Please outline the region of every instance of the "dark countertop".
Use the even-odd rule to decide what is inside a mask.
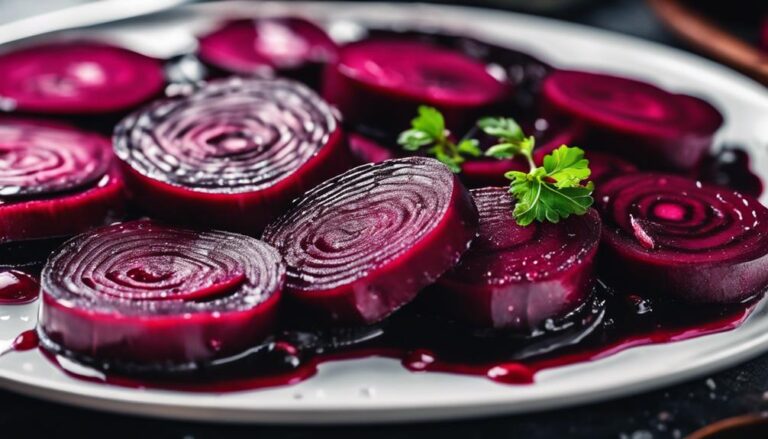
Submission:
[[[499,417],[469,421],[364,427],[282,427],[230,426],[156,420],[106,414],[49,403],[0,391],[0,438],[72,437],[77,438],[177,438],[181,439],[276,438],[284,439],[303,438],[365,439],[388,438],[512,438],[608,438],[627,439],[680,438],[705,425],[731,416],[768,410],[768,354],[724,372],[662,390],[609,402],[569,409],[528,415]],[[559,15],[564,19],[630,34],[684,48],[655,18],[641,0],[617,0],[613,1],[594,1],[584,7]]]

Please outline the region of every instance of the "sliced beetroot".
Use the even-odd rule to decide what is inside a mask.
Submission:
[[[480,223],[478,236],[459,264],[440,279],[432,297],[447,307],[455,317],[476,326],[527,331],[538,329],[546,320],[562,317],[580,306],[591,293],[593,284],[593,261],[599,244],[601,227],[599,215],[592,208],[584,216],[571,216],[557,224],[536,222],[526,227],[519,226],[512,215],[513,201],[505,187],[489,187],[471,190],[479,211]]]
[[[650,291],[695,302],[709,302],[728,303],[739,302],[768,288],[768,210],[753,198],[724,188],[705,185],[683,177],[653,173],[638,173],[612,179],[597,188],[596,199],[602,214],[605,228],[601,257],[607,266],[606,273],[621,273],[618,280],[633,290]]]
[[[290,211],[268,227],[263,238],[282,253],[288,266],[287,292],[296,302],[313,311],[319,319],[344,324],[372,323],[381,320],[416,297],[417,293],[456,263],[474,236],[477,224],[477,211],[468,192],[451,171],[439,162],[431,158],[411,157],[357,167],[316,187],[295,202]]]
[[[445,117],[447,126],[458,131],[469,128],[482,113],[497,104],[507,96],[510,87],[489,73],[485,65],[457,51],[449,50],[425,43],[394,40],[367,40],[349,44],[341,49],[337,63],[328,67],[325,73],[323,87],[323,96],[339,108],[347,122],[353,125],[394,132],[402,131],[417,112],[418,105],[430,105],[440,110]]]
[[[514,111],[515,117],[522,118],[530,115],[534,110],[540,86],[542,81],[552,69],[552,67],[526,52],[509,47],[499,46],[471,36],[448,33],[433,29],[375,29],[369,29],[368,34],[370,39],[398,39],[410,41],[417,41],[457,51],[487,65],[496,72],[503,72],[504,81],[510,85],[515,92],[507,95],[508,101],[504,103],[503,109]]]
[[[147,221],[137,221],[100,228],[72,239],[56,252],[44,267],[41,280],[43,295],[40,316],[39,329],[48,347],[106,361],[122,361],[132,363],[183,363],[233,355],[255,345],[272,331],[285,274],[280,256],[274,248],[258,240],[237,234],[213,231],[200,232],[174,228]]]
[[[348,146],[357,164],[377,163],[398,157],[400,155],[394,148],[388,148],[371,138],[357,133],[350,133],[348,136]]]
[[[304,19],[295,17],[272,17],[270,18],[242,19],[228,22],[212,32],[200,38],[199,56],[204,62],[225,72],[239,74],[269,74],[273,72],[315,84],[319,82],[320,69],[324,64],[335,62],[338,49],[334,41],[317,25]]]
[[[593,182],[598,186],[607,181],[615,177],[621,176],[637,172],[637,167],[631,163],[625,160],[611,154],[593,151],[586,151],[585,156],[589,161],[589,167],[591,171],[589,180]]]
[[[209,83],[191,95],[157,101],[123,120],[116,128],[114,139],[115,150],[122,161],[131,194],[139,205],[154,215],[175,221],[215,227],[255,234],[284,210],[291,200],[309,188],[345,169],[350,161],[341,130],[332,110],[319,96],[305,86],[293,81],[232,78]]]
[[[713,136],[723,123],[722,115],[712,105],[698,98],[680,94],[673,94],[649,84],[635,80],[602,74],[576,71],[555,71],[547,77],[542,86],[542,105],[544,114],[572,118],[583,125],[586,137],[583,143],[593,147],[599,147],[643,166],[681,171],[691,170],[700,163],[712,144]]]
[[[0,100],[4,108],[33,113],[68,114],[95,114],[119,112],[130,109],[161,93],[165,82],[162,65],[158,60],[121,48],[100,43],[86,42],[60,42],[26,47],[0,55],[0,69],[3,73],[3,78],[0,82]]]
[[[0,243],[70,235],[113,221],[121,215],[123,210],[123,181],[116,167],[110,144],[106,138],[65,125],[32,119],[4,118],[0,120]]]

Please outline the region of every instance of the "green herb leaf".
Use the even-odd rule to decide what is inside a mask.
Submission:
[[[451,139],[450,132],[446,129],[443,115],[435,108],[421,105],[418,109],[418,116],[411,121],[411,129],[402,132],[398,138],[398,142],[405,150],[414,152],[427,148],[425,152],[433,156],[446,165],[455,173],[461,172],[461,164],[466,160],[465,156],[477,157],[482,155],[478,141],[474,139],[463,139],[457,144]]]
[[[573,214],[583,215],[594,202],[592,194],[594,188],[592,183],[582,184],[583,180],[590,176],[587,160],[583,158],[584,153],[581,149],[563,146],[544,157],[544,167],[533,167],[529,173],[510,171],[504,175],[511,180],[509,192],[517,199],[513,214],[519,225],[526,226],[535,221],[547,221],[555,223]]]
[[[444,138],[446,129],[443,115],[436,108],[421,105],[418,109],[418,116],[412,120],[412,129],[422,131],[430,136],[435,140]]]
[[[545,156],[543,160],[543,165],[548,177],[556,181],[555,185],[559,188],[577,187],[590,176],[589,161],[584,158],[584,151],[577,147],[569,147],[562,145],[551,153]]]
[[[510,118],[492,117],[487,117],[478,121],[477,125],[487,134],[504,140],[510,143],[518,142],[523,140],[525,136],[521,128],[514,119]]]

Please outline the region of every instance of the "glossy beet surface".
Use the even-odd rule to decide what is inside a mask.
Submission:
[[[512,215],[514,203],[506,188],[491,187],[471,190],[479,212],[480,224],[478,236],[459,264],[440,279],[433,298],[439,303],[447,304],[456,318],[484,327],[530,330],[540,327],[545,320],[561,317],[579,307],[591,293],[593,285],[593,262],[600,239],[600,220],[596,211],[590,210],[585,216],[572,216],[558,223],[534,223],[526,227],[518,226]]]
[[[245,236],[223,232],[200,232],[173,228],[148,221],[137,221],[100,228],[70,240],[50,258],[42,273],[43,302],[40,317],[39,328],[48,346],[105,361],[181,363],[204,360],[236,353],[255,345],[271,331],[286,271],[276,250],[263,242]]]
[[[413,157],[357,167],[318,186],[296,201],[291,210],[267,229],[263,238],[282,253],[288,266],[287,291],[295,301],[312,310],[321,319],[350,324],[376,322],[415,298],[418,292],[455,264],[474,236],[477,224],[477,212],[470,195],[449,169],[434,159]]]
[[[204,62],[226,72],[238,74],[276,74],[296,76],[302,79],[318,79],[309,77],[318,75],[321,64],[335,61],[337,54],[337,46],[325,32],[315,24],[301,18],[289,17],[274,17],[231,21],[210,33],[200,38],[199,56]]]
[[[585,139],[583,143],[591,147],[598,147],[647,167],[660,168],[682,171],[690,170],[699,164],[711,146],[713,136],[723,123],[723,118],[713,106],[698,98],[680,94],[673,94],[649,84],[630,79],[602,74],[573,71],[555,71],[543,82],[541,98],[544,114],[571,118],[583,124]]]
[[[96,114],[118,112],[130,109],[161,93],[165,82],[162,66],[159,61],[121,48],[93,42],[61,42],[25,47],[0,55],[0,69],[3,73],[3,78],[0,82],[0,102],[3,108],[28,112],[58,114]]]
[[[768,285],[768,210],[752,197],[740,194],[728,189],[709,186],[681,177],[663,174],[639,173],[613,179],[598,188],[596,198],[604,220],[604,246],[601,257],[610,268],[607,272],[616,274],[623,283],[634,289],[653,291],[697,302],[737,302],[764,291]]]
[[[338,62],[326,70],[323,87],[323,96],[339,108],[345,116],[345,123],[396,131],[402,130],[416,114],[418,105],[431,105],[443,112],[447,125],[456,130],[469,128],[482,113],[500,102],[508,94],[508,85],[488,73],[485,65],[457,51],[449,50],[425,43],[393,40],[368,40],[349,44],[341,49]]]
[[[325,179],[342,171],[350,163],[342,132],[331,108],[307,87],[293,81],[231,78],[210,83],[188,96],[158,101],[123,120],[116,129],[114,143],[118,157],[122,160],[132,195],[141,206],[154,215],[176,221],[229,229],[256,235],[286,207],[290,200]]]
[[[591,171],[589,180],[595,183],[596,186],[601,185],[611,179],[617,177],[637,172],[637,167],[631,163],[625,160],[611,154],[594,151],[586,151],[585,156],[589,161],[589,167]]]
[[[123,209],[123,181],[114,167],[114,159],[108,139],[66,125],[30,119],[2,118],[0,122],[0,243],[5,242],[43,238],[78,233],[90,227],[101,225],[113,220],[121,214]]]

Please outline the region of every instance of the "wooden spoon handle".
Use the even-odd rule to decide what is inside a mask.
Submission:
[[[649,4],[663,21],[677,33],[708,55],[734,67],[768,86],[768,53],[730,34],[702,15],[692,10],[679,0],[648,0]]]

